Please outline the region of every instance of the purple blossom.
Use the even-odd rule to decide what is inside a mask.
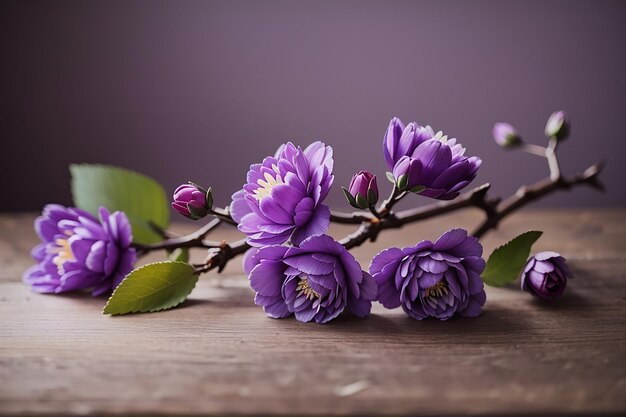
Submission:
[[[480,276],[485,267],[485,262],[482,258],[482,247],[476,238],[468,235],[465,229],[452,229],[441,236],[435,243],[425,240],[416,245],[401,249],[394,247],[382,251],[373,258],[369,270],[378,285],[378,300],[387,308],[395,308],[401,306],[410,317],[419,320],[429,317],[447,320],[457,313],[462,316],[473,317],[479,316],[486,299],[483,282]]]
[[[416,147],[411,156],[402,156],[394,166],[393,173],[396,180],[401,189],[410,190],[419,187],[417,191],[420,195],[443,200],[449,200],[457,197],[462,189],[474,179],[482,162],[479,157],[465,157],[465,149],[454,138],[449,139],[439,131],[433,138],[423,142]]]
[[[206,216],[211,208],[212,204],[212,199],[211,190],[208,191],[192,183],[184,184],[176,188],[171,205],[177,212],[191,219],[196,220]]]
[[[37,245],[32,251],[32,256],[38,263],[27,270],[24,274],[23,280],[32,286],[34,291],[45,293],[58,293],[75,290],[91,288],[94,296],[111,292],[131,270],[136,259],[135,250],[130,247],[132,240],[132,229],[127,217],[123,212],[117,211],[111,214],[104,206],[99,209],[99,219],[84,210],[49,203],[44,209],[42,215],[35,220],[35,229],[42,243]]]
[[[568,279],[574,278],[565,260],[560,254],[550,251],[546,251],[538,253],[529,259],[523,272],[521,282],[522,290],[526,290],[536,297],[546,300],[552,300],[561,296],[564,292],[566,288]]]
[[[397,162],[404,156],[411,156],[417,147],[425,141],[432,138],[435,134],[433,130],[430,126],[421,126],[416,122],[409,123],[406,127],[398,117],[393,117],[390,122],[383,139],[383,150],[385,159],[390,169],[393,169]]]
[[[333,155],[332,148],[319,141],[313,143],[303,150],[290,143],[281,146],[273,157],[266,157],[261,164],[252,164],[247,175],[247,182],[242,189],[233,195],[230,210],[232,217],[238,224],[238,229],[248,235],[248,243],[254,246],[281,244],[289,240],[297,245],[309,236],[321,234],[327,230],[330,222],[330,209],[323,202],[330,190],[333,180]]]
[[[377,291],[375,281],[367,272],[363,271],[357,261],[342,245],[326,235],[311,236],[301,243],[299,247],[267,246],[249,254],[249,259],[245,263],[247,268],[254,264],[249,274],[250,285],[256,292],[255,303],[262,306],[267,315],[273,318],[283,318],[294,314],[297,320],[305,322],[313,321],[324,324],[336,317],[344,310],[358,317],[366,317],[371,311],[371,301],[375,299]]]

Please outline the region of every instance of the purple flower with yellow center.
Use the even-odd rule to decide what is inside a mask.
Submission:
[[[404,156],[411,156],[417,147],[425,141],[432,138],[435,134],[433,130],[430,126],[421,126],[416,122],[409,123],[406,127],[399,118],[395,117],[391,119],[383,139],[383,150],[385,159],[390,169],[393,169],[397,162]]]
[[[249,274],[250,285],[256,292],[255,303],[263,307],[268,316],[275,318],[283,318],[294,314],[297,320],[305,322],[314,321],[320,323],[328,322],[344,311],[348,312],[358,317],[366,317],[371,311],[371,301],[375,299],[377,293],[376,282],[367,272],[363,271],[357,261],[342,245],[326,235],[311,236],[301,243],[299,247],[267,246],[250,253],[246,268],[253,266]]]
[[[485,262],[482,258],[482,247],[476,238],[468,235],[467,231],[462,229],[453,229],[443,234],[435,243],[424,239],[416,245],[401,249],[394,247],[382,251],[373,258],[369,270],[378,285],[378,300],[387,308],[396,308],[401,306],[410,317],[420,320],[430,317],[446,320],[457,314],[467,317],[475,317],[480,315],[486,299],[483,282],[480,276],[485,267]]]
[[[328,228],[330,221],[330,209],[322,203],[329,193],[333,180],[333,155],[332,148],[319,141],[313,143],[303,150],[290,143],[281,146],[273,157],[266,157],[261,164],[252,164],[247,175],[247,182],[242,189],[233,195],[230,207],[230,215],[238,224],[238,229],[248,236],[248,243],[253,246],[262,246],[274,244],[281,244],[289,240],[297,245],[307,237],[324,233]]]
[[[564,292],[567,286],[567,281],[574,277],[565,260],[560,254],[550,251],[544,251],[536,254],[529,259],[525,267],[522,277],[521,283],[522,289],[537,297],[548,301],[560,297]]]
[[[479,157],[465,157],[465,148],[454,138],[450,139],[441,132],[437,132],[432,138],[423,142],[416,147],[411,156],[404,156],[400,158],[393,168],[393,173],[397,185],[401,190],[416,192],[421,195],[437,199],[448,200],[456,198],[462,189],[474,179],[482,162]]]
[[[34,291],[44,293],[60,293],[75,290],[91,288],[94,296],[111,292],[131,270],[136,259],[135,249],[131,247],[132,237],[132,230],[127,216],[122,212],[117,211],[111,214],[104,206],[99,209],[99,219],[84,210],[49,203],[44,209],[42,215],[35,220],[35,229],[42,242],[32,250],[32,256],[38,263],[27,270],[24,274],[23,280],[32,286]]]

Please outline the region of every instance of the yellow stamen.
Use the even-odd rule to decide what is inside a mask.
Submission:
[[[261,186],[254,191],[254,197],[259,201],[266,197],[270,195],[272,190],[275,186],[280,184],[284,184],[282,177],[278,173],[278,168],[275,164],[271,166],[276,173],[276,177],[273,177],[270,173],[266,172],[264,175],[265,180],[261,179],[257,180],[257,184]]]
[[[432,287],[426,289],[425,292],[425,297],[440,297],[448,294],[448,288],[446,283],[442,280],[436,284]]]
[[[60,275],[64,274],[64,266],[65,262],[70,261],[74,261],[75,258],[71,250],[69,240],[67,239],[59,238],[55,240],[55,244],[59,246],[56,250],[57,255],[51,260],[57,267]]]
[[[307,279],[303,277],[299,282],[296,288],[296,291],[301,293],[304,294],[307,299],[320,298],[320,294],[318,293],[310,287]]]

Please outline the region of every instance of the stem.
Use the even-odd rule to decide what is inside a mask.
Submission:
[[[522,143],[519,149],[527,153],[542,157],[546,157],[546,148],[542,146],[536,145],[537,144]]]
[[[600,162],[591,166],[584,171],[569,178],[559,176],[557,179],[547,178],[537,182],[529,186],[523,186],[518,189],[517,193],[505,200],[492,215],[487,217],[475,230],[472,234],[479,239],[490,230],[496,228],[502,219],[525,205],[542,197],[554,191],[561,189],[567,190],[578,185],[586,184],[603,192],[604,188],[598,177],[604,167],[604,163]]]
[[[237,226],[237,224],[232,218],[230,214],[229,213],[227,208],[215,208],[211,210],[209,214],[210,214],[219,219],[220,219],[226,223]]]
[[[219,243],[211,242],[206,242],[204,239],[209,232],[216,228],[222,223],[222,219],[214,219],[204,226],[191,234],[174,238],[151,244],[142,244],[134,243],[133,245],[138,251],[140,255],[156,250],[171,250],[177,248],[189,248],[193,247],[210,248],[219,247]]]
[[[205,273],[217,267],[220,273],[225,267],[230,259],[234,258],[241,254],[245,253],[251,246],[247,244],[246,240],[242,239],[232,244],[228,244],[225,242],[218,248],[210,249],[207,258],[203,264],[199,265],[194,265],[196,274]]]

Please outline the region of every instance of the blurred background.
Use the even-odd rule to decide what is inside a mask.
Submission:
[[[516,126],[526,141],[544,144],[543,127],[551,111],[565,109],[573,120],[572,136],[560,149],[563,172],[571,174],[603,158],[609,163],[603,177],[609,191],[602,195],[590,189],[554,194],[538,204],[546,206],[625,206],[626,106],[626,2],[618,1],[151,1],[2,1],[0,7],[0,211],[39,210],[46,202],[70,203],[68,163],[95,162],[119,165],[145,173],[161,182],[170,194],[178,183],[191,180],[214,189],[217,204],[224,205],[243,183],[248,166],[272,152],[287,139],[304,146],[318,138],[335,147],[335,186],[329,202],[336,208],[349,209],[337,185],[347,185],[353,172],[366,168],[378,174],[380,186],[386,183],[381,141],[390,117],[397,115],[406,122],[415,120],[460,139],[470,154],[483,158],[483,166],[473,186],[490,180],[495,195],[505,195],[548,174],[545,161],[531,155],[500,150],[491,137],[493,122],[508,121]]]

